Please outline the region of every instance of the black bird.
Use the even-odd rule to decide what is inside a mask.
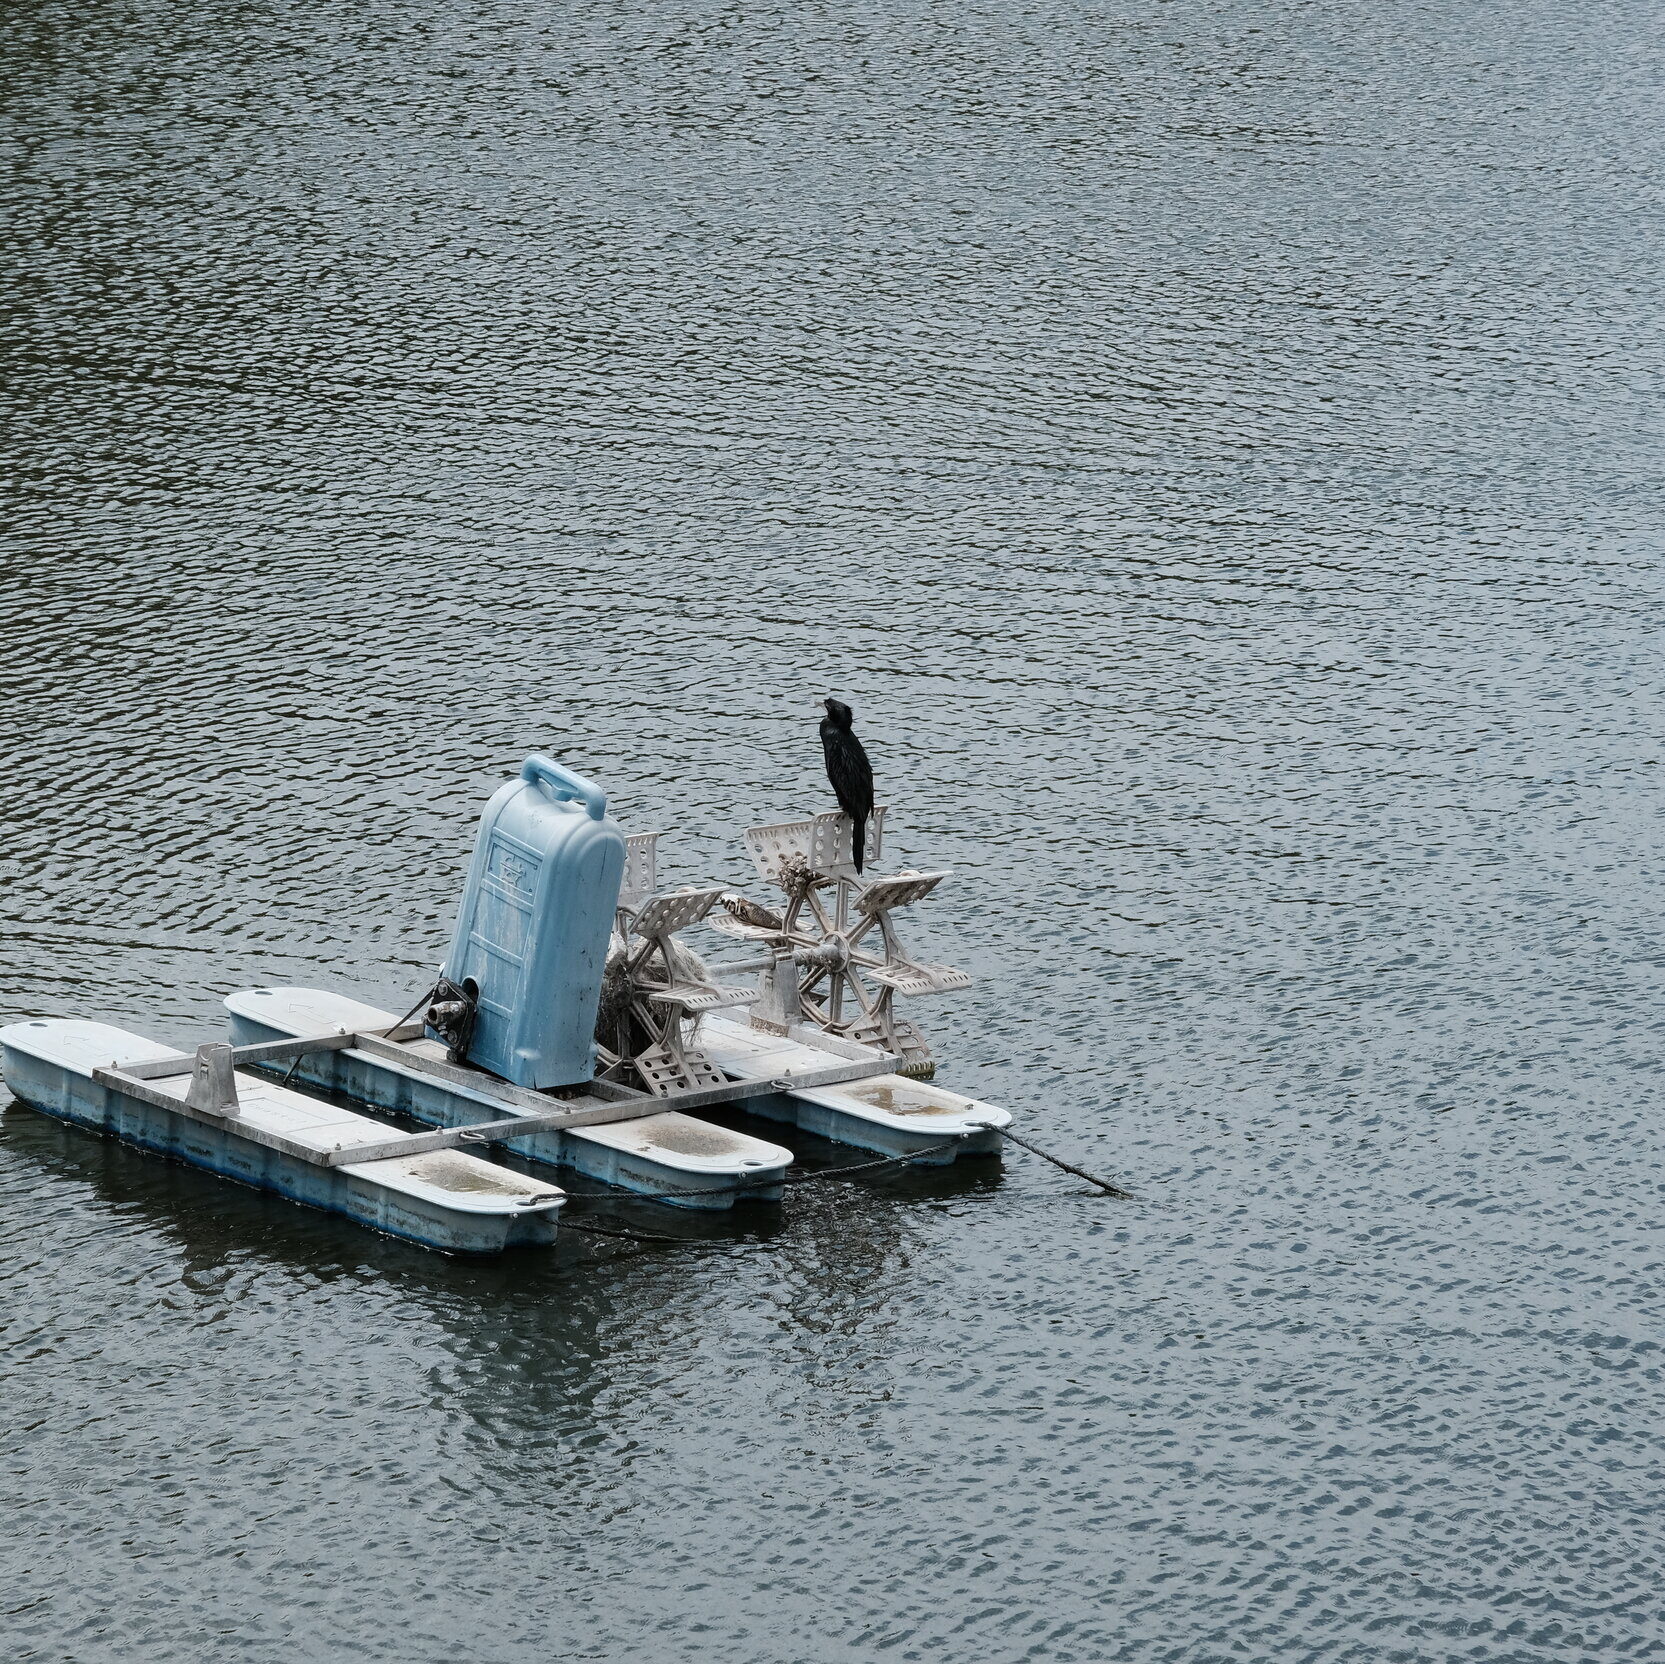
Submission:
[[[819,724],[828,777],[842,811],[852,820],[852,849],[855,869],[859,873],[863,870],[867,824],[874,807],[874,790],[872,768],[864,748],[852,729],[853,712],[850,707],[832,697],[824,701],[828,715]]]

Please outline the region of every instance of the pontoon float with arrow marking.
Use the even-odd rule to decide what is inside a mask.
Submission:
[[[1007,1111],[927,1083],[935,1067],[920,1029],[894,1011],[895,997],[967,986],[965,974],[909,957],[892,915],[934,891],[944,872],[855,873],[848,818],[838,813],[748,830],[744,841],[760,877],[781,895],[772,907],[719,887],[658,888],[656,834],[624,835],[598,787],[548,758],[534,755],[493,797],[483,816],[450,951],[420,1020],[408,1021],[333,990],[256,988],[229,996],[230,1038],[184,1054],[122,1030],[82,1020],[37,1020],[0,1028],[0,1064],[13,1094],[42,1111],[442,1250],[472,1254],[554,1240],[562,1190],[482,1158],[497,1148],[677,1206],[712,1209],[779,1200],[792,1150],[698,1118],[687,1111],[728,1104],[867,1151],[937,1163],[996,1152]],[[714,928],[745,956],[712,966],[679,939],[697,924]],[[338,1105],[340,1097],[441,1129],[408,1133]],[[882,855],[883,808],[868,823],[869,861]]]

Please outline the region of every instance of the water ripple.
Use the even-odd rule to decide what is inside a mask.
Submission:
[[[920,1174],[802,1193],[782,1224],[690,1225],[684,1253],[625,1252],[594,1239],[489,1266],[454,1265],[7,1108],[0,1116],[0,1610],[18,1660],[601,1659],[1205,1664],[1458,1658],[1495,1664],[1658,1657],[1660,1415],[1661,961],[1648,900],[1665,865],[1659,761],[1661,137],[1646,6],[1390,9],[1194,0],[1124,11],[1010,5],[610,10],[593,4],[217,8],[16,0],[1,20],[5,646],[6,1014],[94,1014],[178,1041],[216,1029],[228,989],[284,979],[337,983],[402,1009],[440,958],[479,800],[535,745],[598,775],[677,880],[746,881],[738,828],[822,805],[816,702],[850,697],[893,809],[895,858],[953,868],[917,937],[979,982],[922,1014],[955,1082],[1024,1111],[1039,1135],[1138,1191],[1115,1207],[1017,1156],[1003,1174]]]

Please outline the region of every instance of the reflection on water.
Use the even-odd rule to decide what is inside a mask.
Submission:
[[[675,1251],[588,1240],[487,1266],[453,1264],[9,1110],[0,1120],[0,1580],[9,1653],[36,1659],[508,1659],[1089,1661],[1629,1657],[1654,1640],[1657,1349],[1656,874],[1660,868],[1658,151],[1647,17],[1513,0],[1489,12],[1185,0],[1150,8],[529,6],[15,4],[0,19],[3,485],[5,1012],[93,1015],[177,1042],[217,1030],[230,988],[320,981],[401,1010],[432,979],[482,799],[535,746],[605,781],[629,830],[660,830],[667,882],[747,881],[740,828],[829,806],[814,728],[827,692],[850,700],[889,807],[887,861],[952,869],[909,941],[979,977],[966,994],[916,1004],[953,1087],[1014,1106],[1039,1140],[1129,1181],[1141,1200],[1113,1205],[1038,1165],[804,1186],[775,1223],[584,1203],[578,1214],[690,1237]]]

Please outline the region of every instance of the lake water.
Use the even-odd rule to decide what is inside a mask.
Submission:
[[[1012,1106],[1029,1135],[1136,1191],[1116,1204],[1034,1160],[808,1187],[779,1212],[708,1225],[634,1204],[596,1215],[691,1238],[674,1250],[582,1239],[551,1255],[457,1264],[9,1108],[0,1115],[0,1647],[10,1660],[1010,1664],[1635,1660],[1665,1657],[1661,1375],[1665,525],[1659,4],[1369,6],[1337,0],[852,6],[519,0],[323,6],[12,2],[0,19],[3,203],[4,1015],[95,1015],[179,1043],[217,1033],[232,988],[324,983],[403,1009],[431,980],[483,796],[537,747],[601,779],[672,881],[745,881],[741,828],[830,806],[814,727],[826,692],[853,703],[894,822],[889,859],[953,869],[917,920],[920,947],[977,975],[969,993],[914,1004],[952,1084]]]

